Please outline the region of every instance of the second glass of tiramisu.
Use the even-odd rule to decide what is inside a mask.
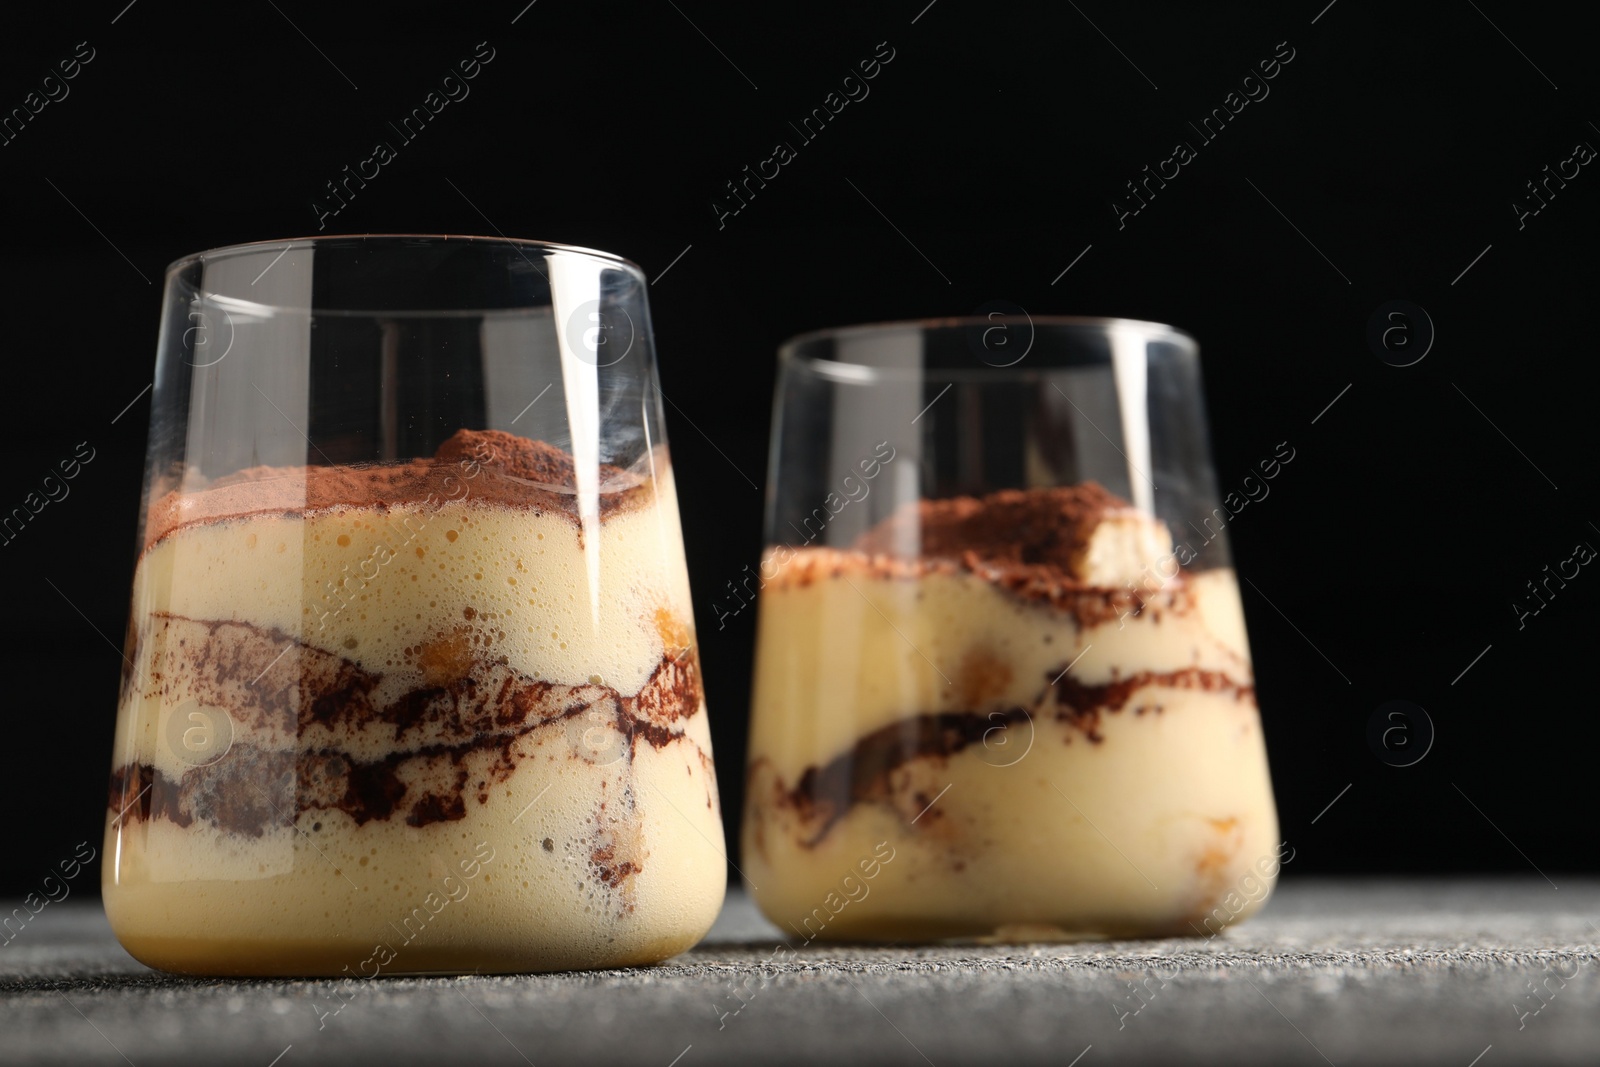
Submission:
[[[983,318],[889,324],[826,331],[789,341],[780,354],[765,554],[759,572],[757,657],[743,828],[743,872],[764,913],[801,940],[975,938],[1014,940],[1216,933],[1259,908],[1287,856],[1278,832],[1239,592],[1226,544],[1230,510],[1217,490],[1209,455],[1196,342],[1183,332],[1156,323],[996,314]],[[1271,478],[1293,455],[1285,443],[1252,475]]]
[[[671,463],[666,447],[643,274],[618,256],[537,242],[436,236],[322,237],[225,248],[181,259],[168,270],[151,410],[148,463],[107,814],[104,902],[113,930],[130,953],[151,966],[185,973],[367,977],[396,973],[529,971],[651,963],[690,947],[710,927],[725,893],[721,824]]]

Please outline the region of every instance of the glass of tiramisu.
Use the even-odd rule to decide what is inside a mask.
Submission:
[[[436,236],[321,237],[218,249],[182,259],[168,269],[154,385],[145,491],[111,775],[104,871],[104,905],[121,944],[147,965],[190,974],[372,976],[397,973],[533,971],[649,963],[687,949],[709,929],[725,893],[720,816],[671,465],[666,448],[643,273],[609,254],[536,242]]]
[[[1288,852],[1280,845],[1239,592],[1226,545],[1229,516],[1209,459],[1197,345],[1186,333],[1153,322],[1040,317],[998,312],[985,318],[882,324],[802,335],[781,347],[765,551],[759,573],[757,657],[743,826],[743,872],[764,913],[796,938],[859,940],[958,938],[1015,940],[1213,934],[1259,908]],[[1293,453],[1281,445],[1256,474],[1272,478]]]

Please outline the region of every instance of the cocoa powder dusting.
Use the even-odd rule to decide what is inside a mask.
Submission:
[[[993,567],[1028,565],[1069,582],[1072,561],[1082,552],[1097,524],[1110,511],[1129,509],[1131,505],[1091,480],[1074,486],[998,491],[985,496],[922,500],[902,510],[862,535],[853,547],[866,553],[893,553],[900,545],[917,544],[924,558],[962,558],[969,553]]]
[[[262,515],[298,516],[335,508],[433,507],[466,501],[560,513],[578,522],[575,463],[571,454],[553,445],[504,432],[461,429],[441,445],[432,457],[395,463],[342,466],[256,466],[214,480],[200,488],[172,490],[152,502],[145,524],[145,550],[185,526]],[[603,463],[598,470],[601,518],[649,500],[649,483],[643,476]]]
[[[870,579],[915,580],[930,575],[971,575],[1024,602],[1070,615],[1084,628],[1151,611],[1191,609],[1192,590],[1182,570],[1156,581],[1130,582],[1122,586],[1092,585],[1076,577],[1076,566],[1099,523],[1110,515],[1133,510],[1130,504],[1092,481],[1073,486],[999,491],[986,496],[923,500],[906,506],[861,535],[847,550],[820,546],[768,549],[779,563],[767,585],[805,587],[817,581],[854,573]]]

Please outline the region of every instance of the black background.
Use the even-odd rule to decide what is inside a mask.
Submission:
[[[1185,4],[783,4],[717,7],[698,1],[353,6],[286,0],[233,6],[117,1],[7,12],[0,108],[10,111],[85,40],[94,60],[0,152],[8,400],[0,510],[10,511],[82,440],[96,451],[65,500],[51,504],[0,552],[6,694],[0,726],[0,891],[22,892],[101,828],[133,548],[162,270],[175,257],[212,246],[318,233],[312,201],[483,40],[494,61],[322,231],[503,234],[604,248],[639,262],[649,277],[728,827],[736,838],[755,613],[741,612],[719,631],[709,605],[760,551],[763,478],[776,345],[795,332],[855,322],[967,313],[997,298],[1043,313],[1114,315],[1175,322],[1201,340],[1219,483],[1230,490],[1286,440],[1297,457],[1232,524],[1284,836],[1298,849],[1286,875],[1334,871],[1591,870],[1595,696],[1590,676],[1600,580],[1586,568],[1520,629],[1511,603],[1583,540],[1600,546],[1590,429],[1595,384],[1591,254],[1600,182],[1588,165],[1520,228],[1512,202],[1581,140],[1600,146],[1590,25],[1513,4]],[[719,225],[711,199],[755,163],[882,41],[895,58],[746,208]],[[1382,763],[1366,740],[1374,709],[1397,698],[1425,707],[1438,733],[1426,759],[1403,769]],[[1370,314],[1396,298],[1425,307],[1438,335],[1421,363],[1390,367],[1366,342]],[[1285,41],[1295,56],[1211,145],[1185,125],[1200,119]],[[1110,201],[1183,139],[1199,156],[1120,229]]]

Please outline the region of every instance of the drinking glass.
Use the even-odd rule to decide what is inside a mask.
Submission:
[[[831,939],[1052,938],[1212,934],[1259,908],[1287,855],[1280,848],[1244,621],[1226,537],[1237,494],[1220,498],[1210,459],[1196,342],[1178,330],[1147,321],[996,316],[883,324],[805,334],[780,348],[743,832],[743,867],[762,911],[798,937]],[[1266,458],[1252,485],[1278,474],[1293,449]]]
[[[131,954],[155,968],[196,974],[311,975],[544,970],[649,963],[688,948],[711,926],[725,892],[719,809],[671,465],[665,441],[644,275],[613,255],[539,242],[435,236],[318,237],[210,250],[175,262],[166,275],[135,577],[113,757],[103,893],[112,928]]]

